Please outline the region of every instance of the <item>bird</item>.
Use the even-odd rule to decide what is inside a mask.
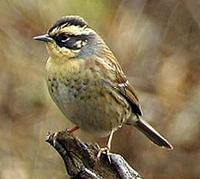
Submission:
[[[134,88],[128,80],[117,59],[108,46],[97,32],[92,28],[88,24],[82,17],[74,15],[67,16],[63,16],[54,23],[45,34],[33,37],[33,39],[45,42],[49,56],[46,65],[46,79],[49,92],[53,100],[62,112],[75,126],[67,131],[73,132],[79,128],[92,134],[99,137],[109,137],[105,147],[100,148],[99,156],[104,152],[108,154],[111,148],[111,144],[114,132],[124,125],[131,125],[138,129],[154,143],[166,149],[173,149],[173,147],[165,138],[143,119],[143,114],[140,103]]]

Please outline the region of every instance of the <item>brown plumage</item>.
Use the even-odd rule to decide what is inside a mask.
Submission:
[[[95,31],[91,29],[83,19],[76,16],[69,16],[62,18],[55,23],[45,35],[41,36],[35,37],[36,40],[41,40],[46,42],[47,48],[50,56],[46,65],[47,77],[47,84],[52,98],[66,117],[79,127],[84,130],[99,136],[103,136],[110,135],[106,150],[109,151],[113,132],[115,131],[124,124],[133,125],[149,138],[153,142],[158,145],[172,150],[172,145],[154,129],[142,119],[142,112],[139,101],[134,89],[127,79],[114,55],[99,35]]]

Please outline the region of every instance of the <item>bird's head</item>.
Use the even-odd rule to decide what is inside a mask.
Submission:
[[[99,48],[99,44],[103,43],[101,39],[94,30],[92,30],[84,19],[78,16],[65,16],[60,19],[50,28],[46,34],[34,37],[35,40],[39,40],[42,41],[46,43],[49,54],[53,57],[64,58],[74,58],[80,56],[88,56],[93,55],[98,52]]]

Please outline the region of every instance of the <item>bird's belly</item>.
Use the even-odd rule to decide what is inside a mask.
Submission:
[[[105,136],[109,134],[111,130],[116,129],[121,126],[123,122],[127,117],[127,109],[126,105],[128,105],[118,101],[110,94],[113,92],[108,91],[108,89],[88,83],[83,81],[79,82],[78,81],[74,81],[67,84],[66,83],[58,82],[52,89],[52,85],[49,87],[50,93],[53,99],[60,109],[65,115],[66,117],[81,128],[86,131],[97,135],[98,136]]]

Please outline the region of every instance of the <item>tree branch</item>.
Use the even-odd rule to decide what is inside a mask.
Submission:
[[[97,154],[99,150],[99,146],[86,143],[84,143],[74,136],[66,131],[61,132],[54,133],[48,135],[46,140],[61,156],[64,161],[66,168],[68,174],[70,175],[71,179],[104,179],[102,178],[111,179],[117,178],[120,179],[141,179],[140,175],[132,168],[129,165],[124,159],[123,157],[118,154],[109,154],[110,161],[105,153],[101,155],[100,159],[97,158]]]

